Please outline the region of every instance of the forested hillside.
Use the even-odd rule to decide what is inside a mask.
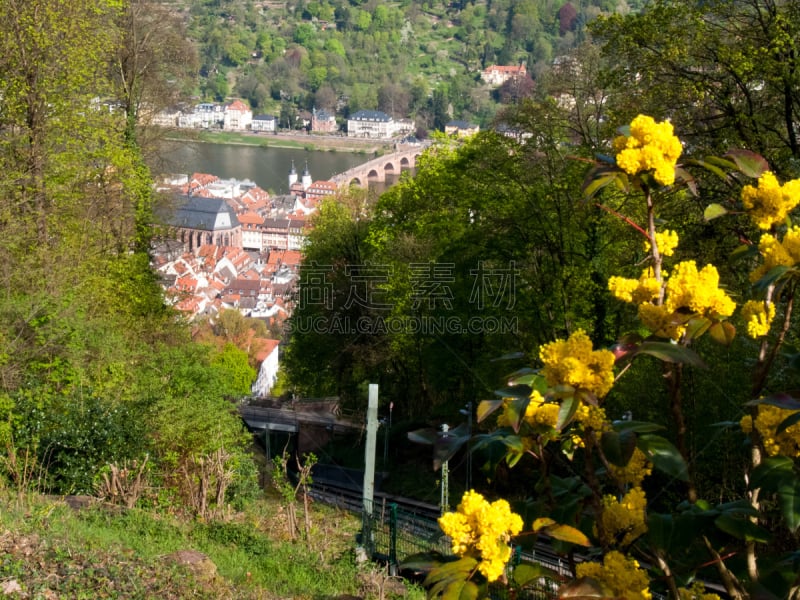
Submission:
[[[186,3],[180,14],[200,52],[199,96],[221,102],[230,95],[246,98],[254,110],[282,116],[282,126],[287,126],[296,110],[318,108],[337,111],[340,118],[360,109],[377,109],[396,117],[414,117],[424,129],[442,128],[445,121],[455,118],[487,124],[501,103],[510,103],[532,92],[533,82],[553,61],[587,38],[586,24],[600,15],[637,9],[637,3],[599,1],[572,3],[565,0],[515,0],[459,2],[386,2],[349,0],[280,2],[198,1]],[[512,65],[525,64],[532,77],[499,90],[490,89],[480,79],[480,71],[491,64]]]
[[[138,5],[88,1],[68,2],[3,0],[0,42],[0,250],[1,271],[0,322],[0,480],[27,489],[61,493],[107,493],[120,499],[119,490],[99,491],[104,474],[125,473],[126,484],[143,493],[142,478],[157,485],[163,501],[183,511],[212,514],[224,499],[232,500],[244,490],[255,491],[255,470],[246,449],[248,437],[229,400],[246,393],[255,374],[245,350],[226,343],[194,343],[189,326],[167,305],[150,264],[156,198],[143,156],[144,133],[136,126],[139,107],[170,101],[168,81],[174,74],[158,35],[138,36],[145,25]],[[212,497],[195,489],[195,476],[217,490]]]
[[[800,283],[800,142],[800,5],[759,0],[701,3],[685,0],[653,1],[643,13],[609,10],[607,17],[565,19],[564,6],[492,3],[437,6],[431,4],[175,5],[89,0],[0,0],[0,489],[21,500],[27,492],[86,493],[129,508],[144,507],[211,525],[181,539],[251,547],[267,586],[276,571],[251,528],[265,528],[263,516],[216,527],[260,493],[247,435],[232,405],[252,381],[253,325],[235,312],[212,323],[188,324],[166,305],[149,264],[159,200],[143,156],[154,147],[141,117],[193,93],[224,97],[248,80],[282,111],[343,99],[344,108],[407,106],[431,126],[472,101],[474,71],[487,62],[526,61],[536,77],[535,93],[503,108],[493,126],[465,140],[441,136],[418,158],[417,169],[375,201],[350,188],[322,204],[309,239],[280,382],[286,392],[340,396],[343,410],[363,408],[366,383],[380,383],[386,469],[394,473],[408,461],[416,484],[430,467],[443,468],[469,449],[471,491],[439,521],[454,556],[425,555],[410,562],[414,571],[426,570],[432,598],[488,598],[490,582],[513,593],[545,578],[561,597],[712,599],[703,581],[735,599],[800,597],[800,486],[800,342],[796,301]],[[528,547],[544,533],[569,573],[509,563],[513,546]],[[295,519],[295,487],[278,461],[273,472],[291,535],[309,534],[314,524]],[[158,530],[164,524],[119,508],[132,527]],[[25,561],[2,561],[3,574],[26,572]],[[45,531],[51,510],[35,510],[35,522]],[[470,116],[483,119],[494,112],[477,104]],[[203,49],[185,43],[182,23]],[[252,574],[238,565],[239,580],[248,583]],[[384,78],[367,84],[367,71]]]

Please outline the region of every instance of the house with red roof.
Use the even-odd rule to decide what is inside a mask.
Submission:
[[[260,252],[264,250],[264,239],[263,232],[264,218],[256,213],[251,211],[239,214],[238,218],[241,225],[241,235],[242,247],[247,250],[252,250]]]
[[[484,81],[491,85],[501,85],[510,79],[518,77],[524,77],[528,74],[525,64],[507,66],[499,65],[491,65],[482,71],[481,76]]]
[[[274,385],[277,379],[279,367],[279,341],[265,338],[255,338],[254,343],[258,345],[259,349],[256,355],[256,359],[258,363],[258,375],[256,381],[252,384],[251,389],[253,395],[261,397],[267,396]]]
[[[249,107],[243,102],[237,99],[225,105],[224,110],[223,125],[223,129],[228,130],[245,130],[249,128],[252,122],[253,114]]]

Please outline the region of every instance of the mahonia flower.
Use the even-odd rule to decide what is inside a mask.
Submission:
[[[641,172],[654,170],[654,179],[663,185],[671,185],[675,178],[675,166],[682,151],[681,141],[673,134],[673,126],[667,121],[656,123],[652,117],[639,115],[630,123],[630,136],[618,136],[613,143],[616,154],[617,166],[630,175],[635,175]]]
[[[652,304],[648,302],[639,305],[638,310],[638,316],[643,325],[655,335],[660,337],[678,340],[686,328],[681,324],[674,321],[672,311],[665,306]]]
[[[750,300],[745,303],[741,310],[741,315],[746,324],[748,335],[754,339],[766,335],[769,331],[772,321],[775,316],[775,305],[771,303],[767,305],[764,301]]]
[[[609,495],[604,496],[602,512],[599,517],[599,521],[602,526],[602,539],[605,544],[627,546],[647,531],[645,511],[646,507],[646,499],[644,491],[638,487],[632,487],[620,501],[615,496]]]
[[[762,404],[757,407],[757,415],[755,421],[755,427],[761,438],[766,452],[771,456],[781,455],[792,458],[800,456],[800,423],[790,426],[777,434],[777,428],[785,419],[798,412],[770,405]],[[750,433],[753,429],[754,423],[751,415],[745,415],[740,422],[740,426],[745,433]]]
[[[707,265],[698,271],[694,261],[686,261],[676,265],[666,284],[665,307],[671,312],[683,308],[687,308],[691,311],[713,319],[730,316],[734,311],[737,305],[719,287],[719,275],[717,269],[712,265]]]
[[[575,431],[571,436],[571,441],[574,446],[582,448],[586,446],[583,438],[589,431],[595,434],[612,430],[612,425],[603,408],[599,406],[582,404],[575,413],[574,420],[578,426]]]
[[[773,172],[767,171],[758,178],[758,188],[748,184],[742,189],[741,196],[743,205],[757,226],[765,230],[770,229],[773,225],[784,221],[789,212],[795,208],[800,200],[800,179],[790,181],[781,186]]]
[[[534,390],[531,395],[529,404],[527,406],[524,418],[531,426],[544,426],[553,428],[557,425],[560,406],[554,402],[546,403],[541,395],[538,391]]]
[[[695,261],[685,261],[676,265],[670,274],[664,270],[661,276],[665,279],[663,304],[656,304],[661,284],[652,274],[651,269],[646,269],[638,280],[615,277],[609,278],[609,289],[614,297],[626,302],[638,304],[638,315],[644,326],[658,336],[677,340],[684,331],[684,326],[673,318],[673,314],[681,308],[711,319],[717,319],[730,316],[734,312],[736,305],[719,286],[719,273],[713,265],[707,265],[698,271]]]
[[[764,262],[750,274],[750,280],[755,283],[775,267],[780,266],[792,267],[800,262],[800,226],[794,226],[787,231],[782,242],[770,234],[766,233],[762,235],[759,241],[759,250]]]
[[[498,579],[502,574],[511,555],[511,549],[508,543],[511,537],[522,530],[523,523],[521,517],[511,511],[508,503],[501,499],[490,503],[479,493],[469,489],[464,495],[456,511],[446,513],[439,518],[439,524],[443,532],[451,538],[452,550],[454,554],[461,556],[469,553],[481,558],[478,569],[490,582]]]
[[[636,448],[628,462],[623,468],[612,464],[609,465],[611,475],[618,484],[625,485],[640,486],[644,478],[652,473],[652,465],[648,460],[645,454],[638,448]]]
[[[610,277],[608,285],[609,289],[616,298],[625,302],[638,304],[655,301],[659,297],[661,288],[661,282],[655,277],[652,269],[650,268],[644,270],[638,280],[625,278],[617,276]]]
[[[669,230],[655,232],[655,237],[656,245],[661,256],[672,256],[679,243],[678,235],[675,231]],[[645,251],[649,252],[651,248],[650,240],[645,240]]]
[[[576,573],[578,577],[589,577],[597,581],[611,592],[615,598],[623,598],[627,600],[651,600],[652,596],[649,590],[649,580],[646,572],[639,568],[639,563],[634,558],[629,558],[617,551],[611,551],[605,556],[602,564],[594,562],[586,562],[576,565]]]
[[[717,594],[711,593],[706,593],[704,583],[695,580],[689,588],[680,588],[678,589],[680,600],[720,600],[720,598]]]
[[[568,340],[559,340],[543,345],[540,349],[540,358],[544,364],[543,373],[549,386],[565,385],[588,391],[598,397],[604,397],[612,387],[614,380],[613,368],[615,360],[613,353],[608,350],[593,350],[591,341],[585,331],[579,330],[570,336]]]
[[[558,412],[560,407],[557,403],[547,402],[538,390],[533,390],[530,396],[530,400],[523,417],[524,421],[533,427],[541,425],[553,428],[557,425]],[[505,398],[502,412],[498,415],[497,424],[500,427],[510,427],[514,426],[515,417],[510,410],[510,398]]]

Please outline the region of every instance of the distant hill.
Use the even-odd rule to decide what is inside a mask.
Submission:
[[[487,0],[443,2],[427,1],[386,2],[350,0],[259,2],[240,0],[186,0],[174,3],[199,51],[200,68],[195,95],[203,100],[222,101],[231,96],[245,99],[255,112],[279,115],[281,127],[292,127],[297,113],[317,107],[332,110],[340,120],[359,109],[377,109],[396,117],[412,117],[424,129],[441,129],[448,119],[468,120],[485,126],[501,104],[533,91],[535,80],[553,61],[585,38],[585,24],[603,13],[633,10],[626,1],[594,0],[574,4],[566,0]],[[504,91],[481,80],[480,71],[493,64],[526,66],[529,82]]]

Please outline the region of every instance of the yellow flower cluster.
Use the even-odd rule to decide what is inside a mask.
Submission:
[[[644,491],[638,487],[632,487],[620,501],[615,496],[607,495],[603,497],[603,508],[599,520],[602,527],[602,539],[605,544],[627,546],[647,531],[645,511],[646,511],[646,499]]]
[[[651,600],[652,596],[649,590],[649,580],[645,571],[639,568],[639,564],[634,558],[629,558],[617,551],[611,551],[605,556],[602,564],[594,562],[586,562],[576,565],[576,573],[578,577],[590,577],[594,579],[608,590],[614,598],[623,598],[627,600]]]
[[[798,412],[769,405],[763,404],[758,406],[757,415],[755,422],[755,427],[761,437],[766,452],[771,456],[781,455],[792,458],[800,456],[800,423],[791,426],[776,434],[778,426],[787,418]],[[753,418],[749,415],[745,415],[740,422],[741,428],[746,433],[750,433],[753,428]]]
[[[789,212],[795,208],[800,200],[800,179],[790,181],[781,186],[773,172],[766,171],[759,178],[757,187],[750,185],[745,186],[742,190],[741,196],[744,208],[748,211],[751,217],[758,227],[765,230],[769,229],[774,225],[785,220]]]
[[[639,279],[629,279],[617,276],[612,276],[609,280],[608,286],[613,295],[618,299],[629,303],[640,304],[646,302],[653,302],[658,298],[661,288],[661,282],[655,277],[652,269],[648,268],[643,271]]]
[[[462,556],[468,553],[481,558],[478,569],[490,582],[498,579],[502,574],[511,555],[511,549],[508,544],[510,537],[520,532],[523,525],[521,517],[511,511],[508,503],[502,499],[489,503],[480,493],[470,490],[465,493],[455,512],[448,512],[440,517],[439,524],[443,532],[452,539],[452,553]]]
[[[741,315],[746,324],[748,335],[753,339],[766,335],[769,331],[772,321],[775,316],[775,305],[771,302],[768,306],[764,301],[750,300],[745,303],[741,310]]]
[[[555,403],[545,403],[544,399],[538,391],[534,390],[531,395],[529,404],[527,406],[524,418],[532,427],[543,426],[553,428],[557,425],[560,406]]]
[[[619,467],[613,464],[609,465],[611,475],[618,484],[625,485],[639,486],[645,477],[652,473],[652,465],[647,459],[646,455],[636,447],[628,463],[623,467]]]
[[[680,308],[687,308],[692,312],[711,318],[727,317],[733,313],[736,307],[735,303],[719,287],[719,275],[716,267],[710,264],[698,271],[694,261],[685,261],[676,265],[666,284],[665,306],[671,313]]]
[[[669,229],[662,232],[661,231],[655,232],[655,242],[661,256],[672,256],[679,243],[678,233]],[[645,251],[649,252],[651,248],[650,240],[645,240]]]
[[[591,341],[584,331],[578,330],[566,340],[559,340],[543,345],[540,349],[540,358],[544,364],[543,373],[549,386],[566,385],[592,393],[599,398],[605,396],[612,387],[614,380],[613,368],[615,359],[613,353],[607,350],[593,350]]]
[[[680,600],[720,600],[720,598],[717,594],[711,593],[706,593],[704,583],[695,580],[689,588],[680,588],[678,589]]]
[[[713,319],[731,316],[737,306],[719,286],[719,273],[713,265],[707,265],[698,271],[695,261],[686,261],[677,264],[670,275],[665,271],[661,273],[666,280],[664,287],[664,301],[662,305],[652,304],[658,296],[659,283],[647,269],[638,280],[613,277],[609,279],[609,290],[619,300],[639,304],[638,314],[641,321],[649,330],[659,336],[677,339],[683,331],[683,326],[674,322],[672,316],[678,309],[686,309],[696,314]]]
[[[613,143],[618,167],[630,175],[635,175],[641,172],[653,170],[656,181],[664,185],[671,185],[675,178],[675,166],[682,151],[681,141],[673,134],[673,126],[667,121],[656,123],[652,117],[639,115],[630,123],[630,136],[618,136]]]
[[[759,251],[763,258],[763,263],[750,274],[751,281],[756,282],[773,268],[779,266],[785,266],[790,267],[800,263],[800,226],[794,226],[787,231],[782,242],[772,235],[767,233],[762,235],[759,241]]]

